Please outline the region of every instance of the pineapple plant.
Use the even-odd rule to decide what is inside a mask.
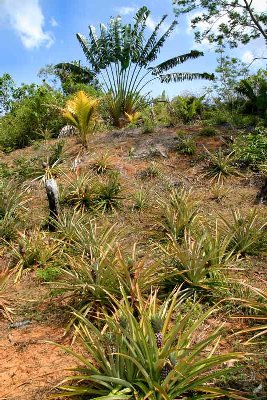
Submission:
[[[163,322],[161,317],[157,315],[156,315],[151,318],[151,325],[153,330],[155,334],[157,345],[158,348],[162,348],[163,344],[163,336],[161,331],[163,327]]]

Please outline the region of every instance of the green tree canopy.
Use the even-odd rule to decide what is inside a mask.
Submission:
[[[195,38],[199,43],[204,39],[208,39],[210,43],[219,42],[223,39],[229,43],[230,47],[237,47],[239,43],[246,44],[252,40],[261,37],[267,42],[267,31],[266,27],[267,21],[267,15],[266,10],[259,13],[255,7],[255,1],[251,0],[173,0],[175,14],[177,16],[195,11],[196,12],[191,19],[191,26],[195,31]],[[204,24],[208,27],[203,30],[199,30],[199,24]],[[262,0],[263,5],[266,7],[266,1]]]

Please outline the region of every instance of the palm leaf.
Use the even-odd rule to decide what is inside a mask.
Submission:
[[[147,66],[150,63],[156,59],[159,52],[162,47],[167,39],[171,34],[175,28],[178,23],[177,21],[173,21],[169,28],[167,30],[160,38],[153,47],[148,53],[149,54],[144,54],[144,56],[143,60],[140,60],[143,66]],[[159,23],[161,24],[163,21]]]
[[[177,73],[170,73],[162,75],[159,75],[159,76],[161,83],[180,82],[185,80],[204,79],[210,80],[214,80],[214,74],[204,73],[195,73],[183,72]]]
[[[152,75],[158,75],[165,71],[169,70],[169,69],[174,67],[179,64],[181,64],[190,59],[194,59],[204,55],[204,53],[196,50],[192,50],[191,52],[186,54],[180,55],[163,62],[152,69]]]
[[[167,14],[164,14],[161,19],[155,28],[144,47],[139,60],[138,61],[138,62],[141,66],[143,62],[144,57],[145,59],[147,55],[154,47],[156,45],[157,35],[159,31],[161,26],[167,17]]]

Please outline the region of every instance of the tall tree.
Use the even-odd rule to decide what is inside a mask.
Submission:
[[[175,14],[177,16],[195,11],[195,15],[191,18],[191,26],[195,31],[195,38],[199,43],[204,39],[208,39],[210,43],[219,42],[223,39],[229,43],[230,47],[237,47],[239,43],[246,44],[252,40],[257,38],[262,37],[267,45],[267,31],[266,27],[267,21],[267,6],[265,0],[261,0],[260,8],[258,8],[259,3],[256,4],[256,0],[173,0]],[[202,30],[198,29],[200,24],[207,27]]]
[[[99,35],[96,34],[96,30],[93,26],[89,26],[89,35],[87,39],[82,34],[77,34],[77,38],[88,61],[92,74],[96,74],[103,89],[110,97],[110,108],[115,124],[118,124],[121,116],[126,112],[130,114],[138,109],[142,103],[142,94],[145,87],[153,80],[158,79],[162,82],[176,82],[188,79],[213,79],[213,75],[206,73],[172,72],[168,71],[190,59],[194,59],[204,55],[201,51],[193,50],[185,54],[176,56],[157,65],[154,64],[162,47],[177,25],[177,21],[173,21],[167,30],[158,37],[158,35],[161,31],[167,15],[163,16],[147,40],[145,29],[150,12],[146,7],[142,7],[136,13],[133,24],[122,24],[121,17],[111,18],[108,25],[101,24]],[[61,69],[65,64],[60,64]]]

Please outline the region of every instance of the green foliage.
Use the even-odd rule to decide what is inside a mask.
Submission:
[[[198,217],[198,212],[199,210],[198,203],[191,192],[181,188],[182,189],[173,189],[168,196],[165,196],[158,199],[159,208],[157,211],[154,237],[165,240],[173,237],[176,241],[180,241],[183,238],[185,230],[189,228],[194,223]]]
[[[142,118],[143,122],[141,127],[142,129],[142,133],[144,134],[153,133],[155,131],[156,125],[155,121],[154,120],[151,116],[149,117],[148,115],[144,114],[143,114]]]
[[[238,160],[246,166],[257,167],[261,164],[266,162],[267,154],[267,140],[266,129],[259,128],[254,131],[246,135],[243,135],[237,138],[237,139],[233,145],[233,149],[235,152],[235,159]]]
[[[230,246],[233,251],[242,255],[249,254],[255,255],[266,251],[267,241],[266,227],[266,223],[261,223],[260,217],[257,213],[256,209],[252,209],[247,215],[243,216],[239,210],[232,211],[232,216],[233,222],[230,222],[224,218],[222,218],[224,223],[226,232],[231,236]]]
[[[40,268],[36,270],[36,277],[45,282],[49,282],[54,281],[60,276],[60,269],[57,267],[50,266],[52,267],[47,266],[49,267],[45,268]]]
[[[153,102],[153,109],[154,118],[156,121],[158,125],[165,127],[169,127],[174,125],[176,121],[174,121],[171,112],[171,104],[164,91],[160,97],[156,98]]]
[[[227,55],[225,55],[225,46],[220,44],[219,45],[215,52],[221,54],[217,59],[216,77],[215,79],[207,90],[215,99],[215,104],[216,108],[234,113],[237,111],[240,112],[242,107],[242,102],[240,102],[240,96],[236,89],[240,79],[245,79],[249,73],[249,69],[247,65],[243,62],[237,58],[230,57]]]
[[[62,94],[44,86],[34,88],[32,92],[21,100],[13,104],[11,111],[0,119],[0,146],[5,151],[9,151],[17,148],[21,148],[30,145],[33,141],[41,138],[44,130],[49,130],[52,135],[57,135],[60,129],[63,125],[63,120],[58,111],[58,107],[62,104],[63,100]]]
[[[244,107],[244,112],[247,114],[256,114],[263,118],[267,121],[267,70],[259,70],[256,75],[249,76],[249,77],[240,81],[236,88],[236,90],[240,95],[244,97],[246,101]]]
[[[199,43],[206,39],[211,43],[221,43],[222,40],[228,42],[231,47],[238,47],[239,43],[246,44],[255,39],[260,37],[267,41],[267,30],[266,32],[267,17],[265,12],[257,12],[252,1],[239,1],[215,0],[173,0],[175,14],[178,16],[181,14],[186,14],[195,10],[200,11],[191,18],[191,26],[195,30],[195,38]],[[203,26],[203,30],[198,28]],[[224,18],[227,18],[226,23]]]
[[[32,269],[40,267],[44,269],[50,267],[54,268],[60,265],[62,256],[61,251],[60,244],[52,240],[43,232],[37,230],[28,234],[27,232],[21,233],[19,238],[18,245],[11,243],[10,245],[12,257],[12,263],[16,276],[15,282],[21,278],[22,274],[25,269]]]
[[[59,78],[62,88],[65,95],[72,95],[80,90],[84,90],[86,94],[94,97],[98,97],[97,94],[99,95],[98,84],[96,77],[89,69],[81,65],[80,61],[71,61],[73,62],[54,65],[47,65],[39,71],[38,76],[45,81],[50,80],[52,76],[52,85],[55,86]]]
[[[63,162],[64,158],[64,148],[65,142],[62,140],[61,140],[56,143],[49,149],[49,153],[47,161],[48,165],[51,166],[57,162],[59,163]]]
[[[203,136],[210,137],[215,136],[217,132],[215,128],[211,126],[206,126],[208,127],[204,127],[200,132],[200,135]]]
[[[90,165],[91,165],[92,170],[98,174],[104,174],[112,170],[113,168],[113,156],[108,153],[102,153],[98,158],[93,160]]]
[[[65,180],[67,184],[63,189],[61,202],[66,203],[72,206],[76,209],[105,212],[109,211],[113,211],[120,206],[120,202],[122,198],[120,194],[121,192],[121,186],[119,180],[119,173],[111,173],[108,175],[97,179],[95,176],[88,173],[76,173],[72,178],[66,175]]]
[[[101,182],[97,185],[96,190],[94,201],[94,208],[103,212],[112,211],[120,207],[120,203],[122,199],[121,192],[121,185],[119,179],[119,173],[111,173],[107,178],[107,179]]]
[[[133,195],[133,203],[134,201],[132,208],[133,211],[142,211],[148,208],[149,206],[150,197],[148,192],[145,189],[141,188],[140,190],[136,191]]]
[[[206,151],[209,157],[209,163],[207,168],[207,172],[203,175],[214,180],[215,180],[219,183],[223,182],[226,178],[234,175],[238,175],[238,171],[236,169],[233,165],[234,161],[233,152],[225,155],[221,148],[215,153],[210,153],[206,148]]]
[[[4,75],[0,77],[0,115],[9,112],[11,108],[12,104],[13,96],[15,89],[15,84],[12,78],[9,74],[2,74]]]
[[[8,297],[7,291],[8,292],[7,286],[10,280],[11,274],[8,268],[1,268],[0,273],[0,321],[2,316],[10,321],[12,321],[12,315],[14,312],[11,305],[11,301]]]
[[[205,95],[198,98],[194,96],[185,96],[187,97],[180,96],[176,96],[172,101],[169,108],[172,118],[185,124],[192,122],[198,118],[201,114],[203,109],[203,102]]]
[[[177,151],[180,153],[184,154],[191,155],[195,154],[197,149],[196,142],[195,138],[194,138],[190,135],[186,134],[182,134],[179,132],[178,131],[179,137],[179,142],[177,146]]]
[[[9,241],[15,237],[17,229],[23,213],[26,209],[26,206],[29,200],[27,193],[27,188],[19,189],[16,184],[12,181],[8,183],[3,181],[0,186],[0,234],[1,240]]]
[[[213,296],[213,290],[219,287],[227,286],[224,270],[234,262],[233,251],[229,250],[231,237],[220,233],[217,224],[214,232],[207,227],[202,230],[198,233],[191,234],[190,231],[186,231],[182,242],[179,244],[174,236],[170,236],[170,241],[168,247],[160,247],[170,260],[172,266],[176,271],[176,276],[173,277],[173,282],[183,282],[188,286],[195,289],[208,291]]]
[[[214,310],[210,309],[192,323],[190,318],[194,309],[183,316],[179,311],[179,307],[182,302],[181,293],[176,290],[171,297],[166,299],[162,306],[158,306],[156,295],[152,294],[146,302],[139,294],[137,305],[133,308],[123,292],[123,302],[117,302],[113,315],[104,314],[105,330],[98,329],[88,319],[76,314],[80,321],[80,325],[77,332],[81,338],[87,352],[88,356],[77,353],[60,345],[66,351],[75,357],[82,365],[75,369],[76,373],[66,378],[61,388],[60,397],[66,396],[71,397],[79,395],[83,398],[112,399],[149,398],[155,400],[199,397],[206,399],[229,396],[238,399],[245,399],[233,391],[220,389],[213,384],[215,378],[226,374],[228,368],[224,366],[227,360],[237,360],[243,357],[241,353],[229,353],[218,355],[216,351],[221,333],[221,326],[212,332],[204,340],[196,336],[203,324],[212,314]],[[155,321],[160,322],[155,328]]]
[[[150,81],[158,79],[162,82],[181,81],[188,79],[213,79],[213,76],[206,73],[180,73],[176,72],[170,73],[166,73],[171,69],[191,59],[195,59],[204,54],[196,50],[193,50],[186,54],[174,57],[157,65],[151,66],[157,58],[159,52],[177,25],[175,20],[158,39],[158,34],[160,33],[167,15],[164,15],[154,29],[150,36],[147,39],[145,30],[147,21],[150,15],[150,11],[144,6],[138,10],[134,18],[133,24],[122,24],[121,17],[111,18],[108,25],[101,24],[98,36],[93,26],[89,26],[89,36],[86,38],[80,34],[77,34],[77,38],[88,61],[90,72],[100,77],[100,84],[103,90],[108,94],[109,102],[109,109],[115,125],[120,126],[125,116],[125,112],[131,114],[143,107],[146,96],[142,94],[144,89]],[[60,64],[61,69],[65,64]],[[75,68],[76,72],[78,67],[76,64]],[[150,78],[146,78],[150,72]]]
[[[87,148],[87,138],[89,133],[92,133],[95,128],[98,116],[98,107],[99,101],[92,97],[87,96],[85,92],[79,91],[70,99],[66,101],[65,108],[61,110],[63,117],[69,120],[71,124],[77,128],[78,135],[81,142],[84,147]]]

